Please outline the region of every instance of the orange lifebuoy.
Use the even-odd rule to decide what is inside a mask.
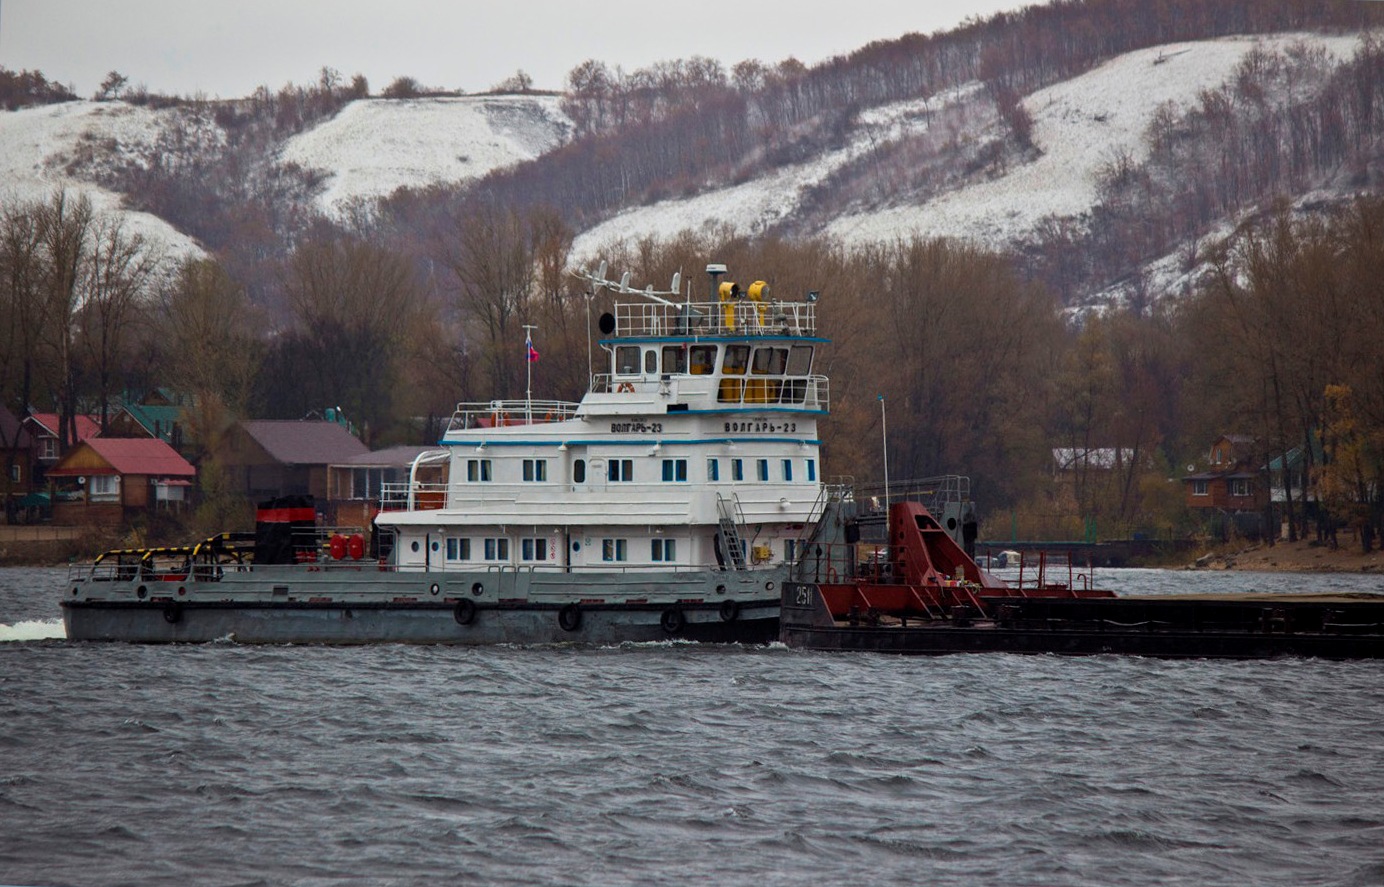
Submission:
[[[623,382],[617,387],[617,392],[622,393],[634,393],[634,386],[629,382]]]

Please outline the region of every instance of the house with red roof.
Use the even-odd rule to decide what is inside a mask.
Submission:
[[[64,455],[60,446],[60,421],[58,413],[47,413],[31,412],[24,420],[24,427],[32,442],[32,447],[40,481],[45,469],[53,465]],[[99,422],[91,416],[77,415],[74,419],[76,435],[76,443],[98,436],[100,432]]]
[[[160,510],[180,510],[189,503],[189,492],[196,477],[196,469],[163,440],[148,438],[111,438],[91,437],[73,447],[45,473],[50,481],[75,485],[76,498],[61,498],[52,505],[54,524],[116,526],[140,515]]]
[[[310,495],[324,503],[329,497],[328,482],[329,466],[341,464],[369,452],[369,448],[338,422],[319,420],[245,420],[236,424],[209,449],[209,456],[225,472],[229,489],[236,490],[254,502],[290,495]]]

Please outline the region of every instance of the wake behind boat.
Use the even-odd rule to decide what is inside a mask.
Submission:
[[[310,502],[267,503],[256,534],[224,534],[187,547],[108,552],[70,575],[62,605],[68,638],[178,643],[224,639],[248,643],[612,643],[669,639],[758,643],[777,639],[781,588],[808,540],[840,528],[831,517],[840,494],[822,482],[817,421],[829,411],[828,379],[813,369],[825,340],[816,335],[815,293],[800,301],[780,300],[762,280],[744,288],[722,279],[726,266],[712,264],[710,301],[692,302],[675,275],[670,291],[639,290],[605,279],[605,268],[584,277],[593,288],[633,297],[599,319],[608,371],[594,375],[581,402],[523,400],[459,404],[436,450],[414,459],[407,483],[386,487],[369,541],[362,536],[321,537]]]

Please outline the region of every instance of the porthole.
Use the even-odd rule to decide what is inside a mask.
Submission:
[[[411,551],[415,553],[419,552],[420,548],[420,543],[416,540],[411,543]]]

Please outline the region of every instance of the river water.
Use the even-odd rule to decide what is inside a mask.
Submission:
[[[56,885],[624,884],[1377,885],[1384,883],[1384,663],[1299,660],[1236,662],[990,655],[914,658],[673,644],[594,649],[550,648],[140,646],[66,642],[57,618],[61,571],[3,568],[0,578],[0,883]],[[1129,571],[1100,573],[1096,584],[1132,592],[1320,589],[1383,591],[1380,577]]]

